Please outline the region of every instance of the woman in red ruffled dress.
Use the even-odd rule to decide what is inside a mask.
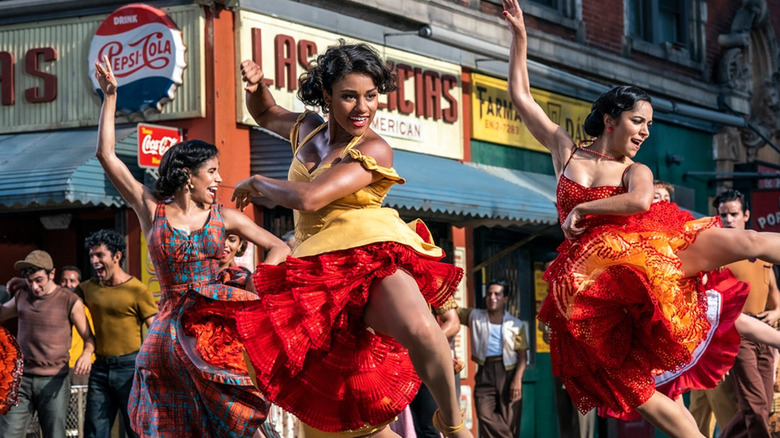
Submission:
[[[23,364],[22,355],[19,347],[15,339],[4,327],[0,326],[0,415],[7,413],[10,408],[16,405],[18,401],[18,395],[21,383]]]
[[[650,133],[653,115],[650,96],[638,88],[627,86],[616,87],[597,98],[584,124],[584,131],[595,138],[589,145],[576,146],[565,130],[551,121],[531,95],[527,67],[527,40],[523,18],[517,0],[504,0],[504,16],[513,36],[508,81],[510,96],[521,119],[536,139],[550,151],[558,180],[557,205],[566,241],[559,246],[559,255],[544,275],[551,288],[538,317],[551,328],[551,357],[554,375],[559,375],[576,405],[583,413],[595,407],[614,416],[626,416],[636,410],[669,436],[686,437],[702,436],[685,408],[657,390],[655,378],[673,372],[683,383],[666,389],[674,397],[682,390],[704,384],[714,385],[733,360],[739,340],[732,331],[736,318],[737,329],[775,344],[776,331],[763,331],[747,318],[738,317],[746,294],[743,284],[707,272],[739,259],[758,257],[774,263],[780,262],[780,235],[721,228],[718,217],[695,220],[671,202],[653,203],[653,175],[649,168],[632,160]],[[721,312],[707,297],[713,294],[723,304]],[[714,330],[708,314],[714,313],[721,330]],[[710,347],[708,343],[714,335],[718,337]]]
[[[307,105],[322,107],[329,121],[314,112],[294,113],[278,106],[263,81],[263,72],[251,60],[242,63],[249,110],[260,126],[291,139],[294,156],[286,182],[257,175],[237,184],[234,194],[238,206],[245,206],[258,194],[295,211],[295,248],[283,267],[257,266],[254,283],[261,300],[238,314],[238,324],[244,346],[256,372],[259,388],[271,401],[296,415],[306,426],[306,436],[397,436],[386,426],[412,400],[422,379],[433,395],[440,409],[433,421],[446,436],[470,437],[457,402],[449,344],[427,306],[439,307],[451,296],[462,277],[462,270],[438,261],[444,252],[432,243],[429,231],[420,220],[406,224],[393,209],[380,207],[390,187],[405,181],[393,168],[393,153],[388,143],[370,128],[382,94],[395,90],[395,76],[374,50],[365,44],[347,45],[343,42],[320,55],[300,80],[298,97]]]

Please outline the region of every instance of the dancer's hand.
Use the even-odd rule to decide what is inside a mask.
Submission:
[[[517,0],[503,0],[503,5],[504,9],[503,14],[510,31],[514,37],[525,37],[526,33],[522,11],[520,8]]]
[[[112,71],[108,57],[104,55],[103,64],[99,61],[95,62],[96,71],[95,75],[104,94],[105,95],[112,95],[116,94],[118,85],[115,77]]]
[[[254,177],[249,177],[239,182],[235,187],[232,195],[231,200],[235,202],[236,209],[242,210],[251,203],[253,197],[261,195],[260,193],[254,186]]]
[[[583,219],[578,210],[576,206],[569,214],[561,226],[563,232],[565,236],[568,240],[572,240],[583,233],[586,229],[577,225],[582,219]]]
[[[245,91],[252,93],[256,91],[258,87],[262,85],[264,77],[264,73],[260,67],[252,60],[246,60],[241,63],[242,80],[246,83]]]

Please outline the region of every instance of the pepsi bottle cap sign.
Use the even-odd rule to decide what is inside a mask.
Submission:
[[[95,61],[103,62],[106,55],[118,83],[117,113],[128,115],[153,111],[160,112],[164,103],[174,98],[176,88],[182,84],[183,71],[186,66],[185,55],[186,48],[183,42],[181,32],[166,13],[156,8],[142,4],[132,4],[120,8],[107,17],[97,30],[91,42],[89,58],[89,70],[94,90],[102,97],[102,92],[95,76]]]

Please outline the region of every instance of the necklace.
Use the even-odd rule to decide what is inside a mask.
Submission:
[[[579,149],[590,153],[600,157],[606,160],[613,161],[622,161],[622,159],[620,159],[600,153],[600,152],[590,149],[586,147],[580,147]]]

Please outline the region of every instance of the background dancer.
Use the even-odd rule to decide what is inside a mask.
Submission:
[[[318,106],[328,113],[328,123],[315,113],[296,114],[278,106],[263,82],[263,72],[253,61],[242,62],[243,79],[247,82],[247,107],[259,125],[291,139],[294,155],[287,182],[256,175],[239,183],[233,193],[238,206],[244,207],[259,194],[295,211],[295,250],[284,267],[259,266],[254,281],[262,302],[239,314],[239,328],[263,393],[276,404],[294,413],[308,428],[306,436],[326,436],[326,432],[354,431],[354,435],[397,436],[384,426],[413,399],[421,376],[440,408],[433,421],[447,436],[468,437],[455,395],[452,359],[446,338],[427,306],[440,307],[462,278],[462,270],[437,261],[444,251],[432,244],[429,231],[420,220],[406,225],[395,210],[379,207],[392,184],[405,182],[392,168],[393,157],[390,145],[370,128],[379,103],[379,95],[396,89],[394,74],[373,50],[365,44],[351,45],[342,44],[328,49],[301,78],[298,96],[307,105]]]
[[[159,312],[137,357],[135,377],[129,403],[132,428],[143,437],[173,436],[178,437],[210,436],[221,437],[250,436],[264,423],[268,408],[261,394],[252,385],[243,363],[240,343],[231,339],[229,320],[213,314],[211,324],[199,324],[203,315],[196,321],[187,321],[191,305],[218,300],[244,301],[257,298],[250,292],[218,283],[219,257],[227,234],[237,234],[266,250],[266,263],[281,263],[290,250],[283,242],[234,209],[224,208],[216,203],[216,193],[221,180],[216,146],[197,140],[191,140],[177,144],[167,151],[161,160],[155,194],[134,178],[126,166],[115,154],[115,117],[117,84],[106,56],[103,64],[96,62],[96,75],[104,95],[96,154],[110,180],[137,215],[161,285]]]
[[[550,150],[558,182],[558,208],[566,241],[559,248],[560,254],[545,274],[551,288],[538,317],[551,328],[551,356],[554,374],[559,375],[579,409],[583,412],[597,406],[623,415],[635,409],[661,430],[674,437],[701,436],[686,409],[655,389],[654,372],[679,369],[692,360],[692,353],[711,328],[703,314],[706,310],[705,294],[696,285],[696,276],[731,262],[756,256],[772,261],[780,261],[780,235],[719,228],[717,217],[694,221],[670,202],[653,203],[653,176],[648,167],[631,161],[647,137],[654,115],[648,94],[635,87],[616,87],[597,99],[585,123],[585,132],[595,137],[590,147],[576,147],[567,132],[550,120],[531,95],[527,67],[527,39],[522,14],[516,0],[504,0],[504,15],[513,37],[510,57],[509,94],[522,120],[537,140]]]

